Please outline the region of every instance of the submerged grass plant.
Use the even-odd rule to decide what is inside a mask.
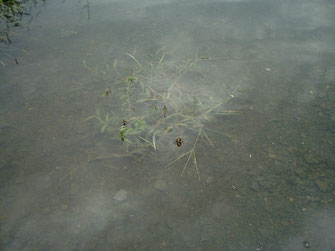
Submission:
[[[211,59],[199,57],[198,50],[193,58],[177,63],[172,63],[166,59],[169,54],[167,50],[160,49],[145,63],[141,62],[135,55],[128,53],[124,54],[134,63],[129,69],[129,61],[125,63],[126,67],[118,68],[118,60],[114,61],[112,74],[117,76],[116,81],[105,92],[106,99],[112,99],[115,103],[119,104],[118,113],[109,111],[104,114],[97,110],[95,115],[91,116],[86,120],[94,119],[101,125],[100,132],[109,134],[113,140],[117,141],[124,145],[125,157],[130,155],[139,161],[150,151],[159,151],[160,141],[162,146],[168,142],[176,141],[177,147],[184,145],[191,148],[185,152],[181,154],[167,164],[169,166],[186,156],[187,158],[181,174],[183,175],[192,158],[199,180],[200,174],[197,162],[197,147],[200,139],[204,139],[211,146],[215,146],[207,133],[214,133],[224,137],[228,135],[208,126],[210,117],[214,115],[238,114],[234,110],[223,110],[222,105],[234,96],[227,94],[225,98],[216,99],[208,94],[206,86],[193,90],[182,84],[194,73],[202,78],[207,76],[196,67],[199,61]],[[188,142],[183,143],[185,134],[194,136],[193,145],[189,136]],[[84,60],[84,66],[92,72],[99,72],[99,70],[90,68]]]

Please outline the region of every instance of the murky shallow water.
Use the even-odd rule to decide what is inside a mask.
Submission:
[[[12,46],[1,46],[0,85],[0,165],[1,193],[0,216],[1,228],[0,237],[2,250],[156,250],[160,249],[175,250],[191,249],[206,250],[304,250],[310,244],[309,250],[335,250],[334,155],[335,96],[334,23],[335,5],[330,1],[319,1],[210,1],[206,3],[193,1],[91,2],[89,9],[85,6],[88,2],[68,1],[61,3],[46,2],[29,25],[29,32],[22,27],[12,29]],[[192,140],[193,134],[185,134],[183,146],[178,148],[173,140],[162,139],[157,151],[137,161],[131,158],[100,158],[104,156],[122,152],[122,143],[111,140],[110,136],[101,133],[101,127],[94,120],[85,120],[95,113],[97,108],[119,110],[121,104],[102,96],[106,88],[115,88],[116,73],[111,69],[116,58],[124,71],[135,63],[124,54],[132,52],[141,63],[164,46],[169,52],[167,62],[172,64],[193,58],[197,50],[202,57],[221,59],[201,61],[194,73],[206,73],[203,83],[197,82],[200,78],[184,77],[183,82],[188,90],[205,86],[205,93],[217,99],[224,95],[233,95],[224,108],[240,111],[239,115],[213,117],[207,123],[228,136],[208,135],[215,147],[210,146],[205,138],[201,139],[197,152],[200,182],[192,162],[181,177],[185,158],[166,167],[167,163],[188,149],[188,139]]]

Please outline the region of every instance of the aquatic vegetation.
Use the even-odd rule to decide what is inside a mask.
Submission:
[[[122,67],[118,69],[118,61],[114,60],[113,71],[109,74],[118,76],[112,80],[114,86],[109,86],[104,93],[104,102],[109,102],[108,99],[118,100],[119,108],[106,112],[104,116],[98,111],[87,119],[96,119],[101,127],[100,132],[110,134],[111,138],[122,145],[127,156],[132,155],[136,159],[140,159],[152,152],[159,152],[159,148],[165,146],[168,142],[175,141],[176,146],[182,148],[190,148],[165,166],[173,164],[183,157],[187,157],[182,173],[184,173],[192,157],[197,174],[200,179],[197,161],[197,147],[201,140],[213,147],[214,144],[207,133],[216,134],[233,139],[235,138],[213,128],[209,124],[211,116],[238,114],[237,111],[223,109],[223,104],[233,97],[230,89],[225,97],[217,99],[209,95],[206,86],[196,89],[190,89],[184,84],[193,73],[201,77],[203,83],[206,76],[197,65],[201,60],[210,60],[210,58],[202,58],[198,56],[198,50],[193,58],[172,64],[167,60],[168,50],[160,49],[144,64],[132,54],[126,53],[130,61],[125,61]],[[97,74],[104,72],[104,79],[109,73],[90,67],[83,61],[86,68]],[[194,143],[190,142],[194,136]]]
[[[0,42],[8,44],[12,43],[9,33],[11,28],[21,26],[23,16],[30,16],[26,27],[29,31],[29,24],[33,18],[30,14],[31,14],[31,8],[36,6],[40,1],[43,5],[46,0],[40,0],[42,1],[34,0],[0,0]]]
[[[16,0],[8,1],[0,0],[0,41],[3,42],[7,43],[11,43],[11,41],[9,37],[9,30],[12,24],[14,26],[19,26],[23,13],[23,7],[21,2]]]
[[[113,117],[110,117],[108,112],[105,115],[105,117],[102,116],[100,110],[96,109],[96,114],[89,117],[85,120],[89,120],[93,119],[97,120],[102,127],[101,128],[101,133],[104,133],[107,128],[107,131],[112,132],[113,127],[112,125],[112,121]]]

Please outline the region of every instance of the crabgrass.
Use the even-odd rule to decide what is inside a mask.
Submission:
[[[183,175],[192,158],[198,178],[201,179],[197,159],[197,148],[200,140],[214,148],[214,144],[207,133],[216,134],[222,137],[228,136],[219,130],[208,126],[212,116],[238,114],[237,111],[223,109],[223,105],[233,97],[230,92],[224,97],[217,99],[209,95],[206,83],[206,74],[201,72],[201,67],[197,67],[200,61],[208,62],[211,58],[202,58],[197,51],[193,57],[187,60],[166,60],[170,55],[168,50],[160,49],[145,62],[141,61],[132,54],[124,53],[128,60],[123,59],[124,65],[120,66],[115,58],[113,69],[110,73],[114,77],[113,86],[108,86],[108,94],[104,95],[105,102],[113,102],[119,104],[118,108],[103,113],[97,111],[95,115],[91,116],[86,120],[95,119],[100,126],[100,132],[109,134],[112,140],[118,142],[124,146],[125,157],[131,155],[138,159],[142,158],[150,152],[160,152],[160,146],[176,140],[176,136],[182,140],[174,147],[181,147],[181,142],[189,149],[177,156],[172,160],[165,165],[170,166],[185,157],[185,163],[181,175]],[[199,80],[203,85],[196,89],[188,88],[185,84],[190,77],[194,81]],[[105,79],[106,72],[91,68],[84,60],[84,66],[89,70],[96,73],[103,72]],[[185,143],[184,135],[191,135]],[[231,139],[235,138],[228,135]]]

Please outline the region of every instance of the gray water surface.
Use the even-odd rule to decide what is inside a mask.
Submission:
[[[48,1],[32,10],[33,19],[25,17],[20,27],[10,29],[11,45],[1,45],[0,50],[0,244],[1,250],[290,250],[335,250],[335,2],[326,0],[256,1],[249,0],[193,1],[162,0],[158,1],[81,1]],[[157,138],[157,148],[136,159],[127,156],[123,142],[114,140],[103,131],[97,120],[86,120],[98,110],[104,115],[108,112],[120,113],[122,106],[114,97],[103,96],[106,89],[116,90],[119,77],[113,66],[117,60],[119,74],[125,76],[137,64],[126,53],[133,55],[143,64],[160,49],[168,51],[161,67],[169,69],[197,56],[201,58],[195,68],[178,81],[181,88],[208,97],[209,102],[229,97],[223,108],[238,111],[238,114],[208,117],[205,123],[226,136],[208,132],[213,146],[202,136],[196,149],[198,174],[192,159],[181,177],[187,157],[165,166],[190,148],[196,134],[181,130],[183,145],[179,147],[168,137]],[[155,79],[164,87],[173,80],[173,76],[156,74]],[[140,113],[142,108],[138,107],[132,114]]]

